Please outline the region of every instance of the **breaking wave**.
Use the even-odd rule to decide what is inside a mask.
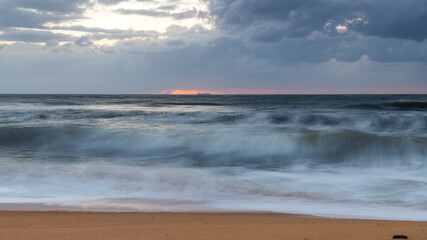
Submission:
[[[178,96],[36,95],[0,95],[0,197],[0,203],[37,203],[95,209],[125,209],[151,211],[246,210],[304,213],[322,215],[415,220],[427,220],[427,117],[425,96],[279,96]]]
[[[294,165],[305,165],[314,167],[323,165],[369,167],[375,167],[382,166],[412,168],[425,167],[427,163],[424,158],[427,153],[427,139],[414,137],[384,136],[352,131],[345,131],[326,133],[322,133],[310,131],[302,132],[263,131],[259,130],[257,134],[252,134],[245,129],[223,131],[219,132],[206,130],[198,132],[190,131],[186,129],[169,134],[149,133],[142,131],[118,131],[93,128],[82,126],[66,126],[62,127],[28,127],[0,128],[0,146],[44,152],[46,157],[50,154],[58,161],[57,152],[66,152],[88,158],[93,157],[116,158],[140,158],[147,162],[152,158],[158,161],[157,155],[164,157],[163,161],[177,162],[191,166],[203,167],[216,166],[236,166],[256,168],[284,168]]]
[[[388,102],[373,104],[367,103],[356,105],[354,105],[354,107],[363,109],[384,110],[417,110],[421,111],[427,109],[427,102],[415,101],[397,101],[393,102]]]

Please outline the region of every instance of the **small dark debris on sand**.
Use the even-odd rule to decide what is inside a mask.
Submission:
[[[409,238],[405,235],[394,235],[392,239],[407,239]]]

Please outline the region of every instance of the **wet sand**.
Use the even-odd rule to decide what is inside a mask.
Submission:
[[[427,240],[427,222],[386,221],[372,220],[336,219],[296,215],[261,213],[147,213],[132,212],[116,213],[94,212],[64,211],[0,211],[0,240],[19,239],[42,239],[47,240],[60,239],[64,240],[69,239],[90,240],[105,239],[136,239],[140,240],[161,239],[204,240],[211,239],[219,240],[226,239],[235,240],[262,239],[271,240],[275,239],[322,240],[344,239],[349,240],[371,240],[391,239],[395,235],[406,235],[410,239]]]

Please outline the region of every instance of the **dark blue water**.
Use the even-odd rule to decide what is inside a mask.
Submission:
[[[60,207],[65,206],[84,208],[184,211],[213,210],[271,211],[315,214],[320,215],[396,219],[426,220],[427,212],[427,95],[243,95],[239,96],[111,95],[0,95],[0,203],[37,203]]]

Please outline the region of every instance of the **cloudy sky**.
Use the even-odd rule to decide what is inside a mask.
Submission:
[[[0,93],[160,93],[206,91],[214,93],[427,93],[427,1],[421,0],[176,0],[0,0]]]

